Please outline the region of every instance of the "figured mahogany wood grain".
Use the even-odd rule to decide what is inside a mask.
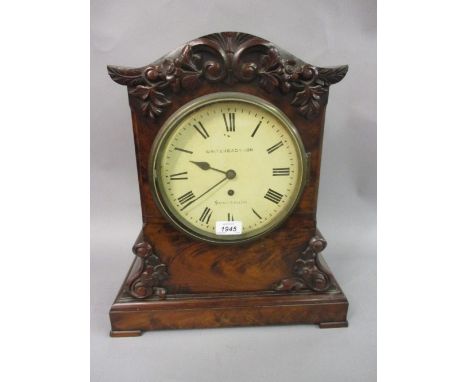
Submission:
[[[320,302],[315,304],[289,305],[281,305],[242,307],[212,309],[208,308],[189,310],[182,309],[158,310],[144,309],[146,310],[110,311],[113,324],[113,332],[133,326],[141,330],[174,329],[209,328],[241,326],[300,324],[319,324],[321,328],[345,326],[347,307],[348,303],[342,299],[330,302]],[[149,301],[146,306],[153,305]]]
[[[217,245],[196,241],[180,234],[168,222],[162,222],[158,224],[149,223],[144,226],[145,238],[156,238],[151,244],[160,255],[162,262],[168,266],[170,277],[163,283],[169,293],[188,293],[238,291],[251,291],[268,290],[273,283],[291,272],[292,267],[299,253],[303,250],[311,232],[314,228],[312,219],[306,219],[300,214],[294,214],[284,225],[267,236],[254,242],[242,245]]]

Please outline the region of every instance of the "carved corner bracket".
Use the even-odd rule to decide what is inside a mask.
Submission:
[[[236,32],[223,32],[208,35],[192,41],[172,53],[145,67],[135,68],[108,66],[109,75],[117,83],[128,86],[129,95],[135,98],[140,111],[151,119],[156,119],[172,102],[170,96],[183,90],[193,90],[205,82],[211,83],[222,82],[231,85],[238,82],[254,82],[269,93],[278,91],[285,95],[291,94],[290,102],[305,119],[316,118],[321,108],[327,103],[329,86],[342,80],[348,71],[348,65],[329,68],[323,68],[308,64],[285,52],[264,39],[248,34]]]
[[[166,296],[166,289],[161,287],[161,283],[168,278],[167,266],[161,262],[158,256],[154,253],[151,245],[142,239],[142,235],[140,235],[132,249],[134,254],[137,256],[137,261],[139,262],[137,270],[129,279],[127,283],[127,292],[132,296],[139,299],[143,299],[152,296],[156,296],[164,300]]]
[[[331,290],[333,286],[331,274],[328,271],[321,263],[319,254],[326,248],[327,243],[321,233],[317,230],[315,235],[310,240],[306,249],[302,252],[301,256],[297,259],[293,269],[293,277],[285,278],[279,281],[273,285],[273,289],[277,291],[285,291],[310,290],[317,292],[325,292]]]

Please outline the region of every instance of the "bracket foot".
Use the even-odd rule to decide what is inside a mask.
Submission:
[[[113,337],[133,337],[140,336],[142,335],[142,331],[140,330],[111,330],[110,332],[110,336]]]

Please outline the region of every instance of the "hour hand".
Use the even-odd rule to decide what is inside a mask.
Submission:
[[[193,163],[203,170],[213,170],[221,173],[227,175],[227,172],[211,167],[209,163],[205,162],[203,162],[189,161]]]
[[[231,169],[227,171],[223,171],[212,167],[207,162],[203,162],[189,161],[193,163],[203,170],[213,170],[221,173],[225,175],[227,179],[232,179],[236,177],[236,173],[235,171]]]
[[[203,162],[189,161],[193,163],[203,170],[207,170],[211,169],[211,167],[208,162]]]

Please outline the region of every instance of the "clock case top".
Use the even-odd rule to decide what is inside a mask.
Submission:
[[[234,32],[224,32],[207,35],[191,41],[149,65],[137,68],[108,66],[109,75],[117,83],[127,86],[132,117],[143,220],[143,230],[134,247],[134,252],[141,261],[132,268],[122,293],[136,298],[163,297],[167,295],[295,290],[302,289],[320,291],[332,287],[333,281],[323,266],[313,268],[326,276],[313,279],[302,274],[304,270],[297,262],[308,258],[307,252],[316,253],[315,248],[323,249],[326,244],[316,227],[316,216],[324,122],[330,85],[339,82],[347,74],[348,66],[323,68],[308,64],[261,38],[249,34]],[[177,230],[161,213],[152,195],[148,174],[149,160],[154,139],[167,119],[182,106],[199,97],[216,92],[242,92],[262,98],[282,110],[297,128],[308,156],[309,178],[297,207],[288,219],[276,230],[254,241],[240,245],[219,245],[198,241]]]

